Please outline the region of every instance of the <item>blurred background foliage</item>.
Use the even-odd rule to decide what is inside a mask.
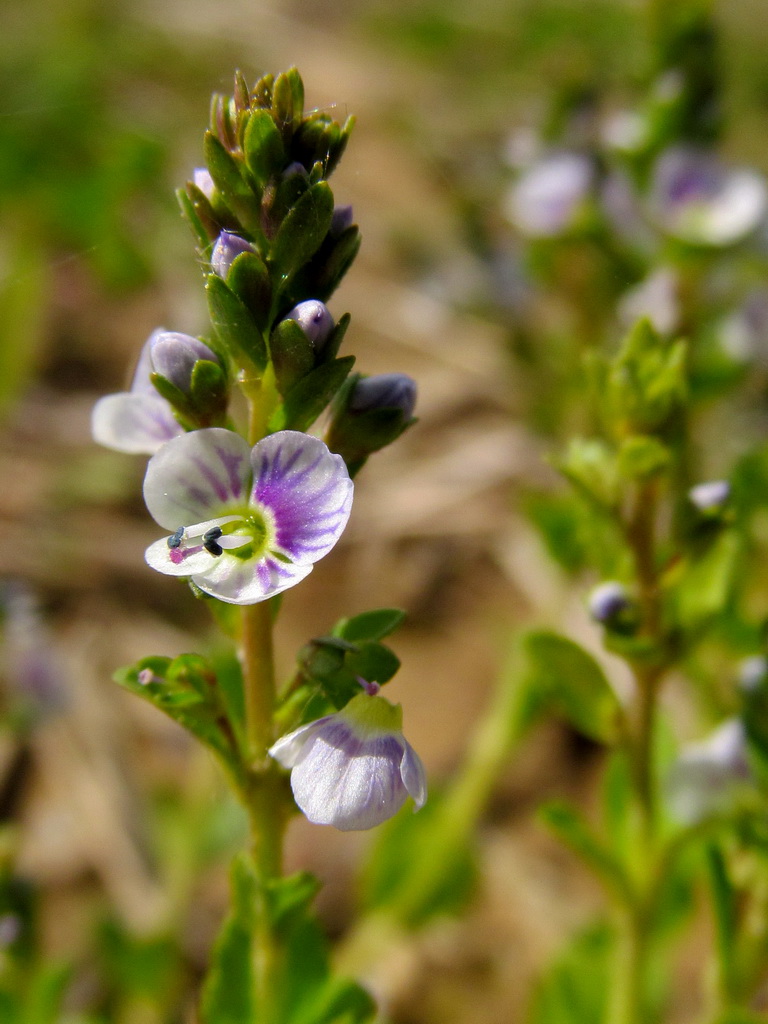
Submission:
[[[96,450],[89,440],[89,412],[97,395],[120,387],[142,342],[154,327],[201,331],[205,316],[192,246],[172,193],[199,164],[211,90],[228,91],[235,66],[249,77],[297,64],[312,106],[342,105],[359,121],[335,184],[337,200],[352,203],[364,236],[361,256],[334,301],[334,313],[352,312],[350,343],[362,372],[408,371],[420,382],[420,425],[362,473],[353,524],[338,555],[285,604],[283,671],[290,671],[290,652],[344,615],[377,605],[406,607],[410,621],[394,643],[404,666],[393,688],[406,704],[406,733],[427,762],[436,796],[422,818],[396,820],[381,837],[339,835],[295,823],[289,861],[321,877],[320,910],[345,966],[363,973],[394,1022],[523,1021],[534,990],[533,1019],[553,1021],[562,1000],[584,999],[586,1020],[607,963],[605,930],[591,923],[597,889],[534,820],[532,809],[547,797],[597,800],[595,773],[601,754],[591,739],[557,722],[543,725],[510,763],[504,756],[530,711],[518,703],[510,635],[524,623],[551,624],[593,648],[597,640],[583,607],[592,556],[602,548],[591,518],[566,495],[543,457],[584,415],[571,347],[572,310],[546,295],[527,306],[531,278],[554,272],[544,251],[527,267],[502,209],[511,137],[522,130],[559,138],[575,108],[613,113],[631,104],[654,67],[646,24],[654,6],[613,0],[413,0],[310,2],[31,0],[4,8],[0,46],[0,520],[3,532],[3,726],[0,742],[0,1023],[166,1024],[191,1020],[194,995],[226,898],[226,865],[244,826],[208,759],[173,727],[111,683],[112,670],[151,651],[172,656],[199,644],[208,620],[196,603],[145,569],[141,552],[154,533],[138,498],[143,462]],[[768,171],[765,128],[768,99],[763,0],[730,0],[716,6],[724,93],[724,151],[735,161]],[[418,850],[430,816],[445,816],[447,846],[420,852],[450,861],[436,889],[426,874],[398,888],[398,849]],[[757,367],[749,406],[707,468],[716,473],[765,426],[765,372]],[[768,535],[766,454],[752,451],[737,480],[758,541]],[[694,940],[680,956],[673,1020],[694,1020],[702,952]],[[728,673],[726,652],[749,654],[757,639],[745,616],[732,616],[701,678]],[[430,928],[399,932],[380,947],[381,928],[349,934],[356,904],[372,919],[394,891],[402,920]],[[481,792],[439,791],[467,750]],[[672,695],[682,737],[698,735],[700,710]],[[742,377],[728,364],[708,379],[718,395]],[[569,285],[575,295],[592,264],[571,254]],[[616,327],[612,310],[588,311],[603,340]],[[535,982],[569,935],[580,934],[545,982]],[[613,299],[638,277],[630,265],[609,285]],[[578,989],[587,962],[595,985]],[[493,720],[481,717],[488,702],[500,709]],[[380,852],[362,866],[372,840]]]

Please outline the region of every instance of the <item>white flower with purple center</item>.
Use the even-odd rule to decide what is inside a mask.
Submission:
[[[312,823],[332,825],[343,831],[370,829],[396,814],[410,795],[417,810],[424,805],[427,794],[426,776],[421,760],[402,734],[402,709],[381,697],[365,692],[356,696],[341,710],[301,727],[278,740],[268,751],[282,766],[291,770],[291,785],[297,805]]]
[[[242,605],[263,601],[298,583],[310,573],[314,564],[334,547],[344,529],[350,513],[353,489],[344,461],[317,438],[297,431],[283,431],[264,438],[252,448],[240,435],[220,427],[189,432],[168,442],[148,462],[143,493],[150,515],[172,535],[153,543],[145,553],[146,562],[164,574],[190,578],[202,591],[225,602]]]
[[[764,218],[768,204],[768,190],[763,176],[746,169],[730,169],[721,164],[713,154],[690,147],[676,147],[661,156],[654,169],[651,197],[652,212],[660,228],[683,241],[696,245],[724,246],[737,242],[756,229]]]
[[[152,333],[143,346],[129,391],[104,396],[96,402],[92,415],[92,435],[96,442],[112,449],[133,454],[153,454],[167,441],[183,433],[183,429],[174,417],[170,404],[157,392],[151,380],[153,369],[151,351],[154,344],[168,332],[158,329]]]

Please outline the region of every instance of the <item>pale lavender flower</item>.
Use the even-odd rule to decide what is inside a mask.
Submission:
[[[713,815],[728,811],[738,800],[740,795],[752,787],[754,780],[747,756],[746,732],[742,721],[736,717],[727,720],[705,740],[687,745],[672,766],[666,784],[667,797],[673,814],[682,823],[693,824]]]
[[[148,463],[143,494],[152,518],[173,534],[152,544],[145,553],[146,562],[164,574],[190,578],[202,591],[225,602],[241,605],[263,601],[298,583],[310,573],[314,564],[335,546],[348,520],[354,490],[342,457],[331,453],[320,439],[295,431],[282,431],[262,439],[252,449],[240,435],[222,428],[209,428],[184,434],[163,446]]]
[[[754,231],[765,217],[768,200],[768,192],[764,178],[751,170],[726,168],[712,153],[690,147],[676,147],[662,154],[654,169],[650,201],[652,214],[660,229],[681,240],[696,245],[723,246],[735,243]]]
[[[585,155],[573,152],[562,152],[548,155],[539,160],[527,169],[514,184],[507,195],[505,206],[506,213],[512,223],[524,234],[531,237],[555,237],[573,228],[588,199],[594,183],[594,168],[591,160]]]
[[[320,353],[333,330],[335,325],[332,315],[325,304],[318,300],[305,300],[294,307],[285,318],[296,321],[302,329],[316,352]]]
[[[226,279],[230,268],[235,259],[244,252],[255,252],[253,245],[239,235],[223,230],[219,235],[212,252],[211,259],[211,268],[219,276]]]
[[[402,709],[381,697],[364,692],[356,696],[340,711],[323,717],[284,736],[273,745],[269,752],[282,766],[291,770],[291,784],[296,803],[310,821],[317,824],[329,824],[343,831],[370,829],[393,816],[411,795],[417,810],[423,805],[427,795],[426,775],[421,760],[402,735]]]
[[[678,279],[673,270],[667,267],[660,267],[652,272],[648,277],[624,293],[619,302],[618,311],[620,320],[628,327],[641,318],[647,318],[658,332],[665,335],[674,333],[679,327],[681,316]]]
[[[143,346],[135,372],[130,391],[105,396],[97,401],[92,414],[92,436],[97,443],[119,451],[137,454],[153,454],[167,441],[183,433],[183,429],[174,417],[170,404],[157,393],[150,379],[153,368],[151,354],[152,345],[165,333],[161,328],[152,333]]]
[[[153,370],[164,377],[186,395],[190,391],[192,372],[197,361],[202,360],[219,363],[218,357],[210,348],[197,338],[179,332],[160,332],[153,336],[150,346],[150,356]]]
[[[215,190],[215,186],[212,178],[207,168],[195,168],[193,172],[193,184],[211,201]]]

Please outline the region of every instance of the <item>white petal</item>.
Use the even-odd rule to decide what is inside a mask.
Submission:
[[[300,756],[305,744],[312,732],[329,720],[332,716],[328,715],[300,727],[277,740],[267,753],[285,768],[292,769]]]
[[[174,418],[168,403],[156,393],[149,394],[129,392],[106,395],[97,401],[92,414],[92,434],[97,443],[116,450],[136,454],[154,454],[169,440],[184,433],[183,429]]]
[[[131,386],[131,393],[145,393],[157,396],[158,394],[150,379],[153,368],[151,358],[151,349],[155,341],[165,332],[164,328],[156,328],[143,345],[135,370]]]
[[[287,564],[270,555],[245,560],[237,557],[225,550],[202,575],[194,575],[194,582],[201,590],[227,603],[242,605],[256,603],[270,598],[297,584],[312,571],[312,567]]]
[[[189,525],[234,511],[244,511],[251,480],[248,444],[240,435],[222,428],[211,428],[183,434],[164,445],[149,462],[144,483],[144,499],[151,515],[164,528],[173,531],[182,525]]]
[[[427,781],[425,769],[419,757],[407,741],[403,740],[404,750],[400,768],[402,780],[409,794],[413,798],[416,810],[420,809],[427,800]]]
[[[266,437],[254,447],[251,457],[254,474],[252,504],[270,511],[275,527],[275,547],[298,565],[311,565],[328,553],[338,540],[349,518],[353,494],[353,486],[343,459],[338,455],[332,454],[320,439],[295,431],[283,431]]]
[[[392,734],[385,734],[363,741],[356,738],[343,722],[329,722],[308,738],[291,774],[291,784],[296,802],[309,820],[318,824],[330,824],[341,830],[364,830],[378,825],[396,813],[406,800],[407,792],[400,776],[400,764],[403,749],[401,741]]]
[[[197,550],[184,551],[183,561],[175,562],[172,557],[173,551],[168,547],[167,538],[162,538],[148,547],[145,552],[145,560],[150,567],[167,575],[186,577],[205,571],[217,558],[200,545]]]

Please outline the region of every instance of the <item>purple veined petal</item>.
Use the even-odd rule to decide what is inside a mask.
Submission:
[[[320,439],[295,431],[283,431],[266,437],[254,447],[251,456],[254,475],[251,503],[268,511],[274,523],[275,532],[274,547],[298,565],[311,565],[330,551],[338,540],[349,518],[353,494],[353,486],[343,459],[338,455],[332,454]]]
[[[400,767],[401,777],[407,791],[414,801],[414,810],[420,809],[427,800],[427,782],[426,773],[422,761],[408,742],[403,739],[404,749]]]
[[[151,350],[157,339],[167,332],[163,328],[157,328],[151,334],[142,347],[131,384],[131,393],[146,393],[154,395],[158,394],[150,379],[153,368],[151,357]]]
[[[344,722],[325,723],[305,740],[303,753],[291,771],[291,784],[297,804],[310,821],[317,824],[330,824],[343,831],[369,829],[388,819],[402,807],[408,795],[400,773],[400,764],[403,754],[403,741],[391,733],[383,733],[364,739],[357,737]]]
[[[168,403],[156,393],[149,394],[132,392],[125,392],[105,396],[97,401],[92,412],[92,435],[96,442],[112,449],[133,454],[154,454],[167,442],[183,434],[183,429],[175,419]]]
[[[211,553],[204,545],[204,535],[214,527],[221,527],[231,522],[240,520],[240,516],[224,516],[185,528],[174,544],[168,543],[172,538],[163,538],[153,543],[145,552],[145,560],[150,567],[166,575],[189,577],[199,573],[203,573],[224,556]]]
[[[241,605],[257,603],[270,598],[297,584],[312,571],[313,565],[304,566],[288,564],[268,554],[255,558],[244,560],[230,554],[225,550],[203,574],[194,576],[193,581],[202,591],[226,603]]]
[[[251,483],[250,448],[244,438],[234,432],[221,428],[208,428],[187,433],[168,442],[150,460],[144,482],[144,497],[148,510],[157,523],[170,531],[232,512],[243,512],[247,505],[247,498]]]

